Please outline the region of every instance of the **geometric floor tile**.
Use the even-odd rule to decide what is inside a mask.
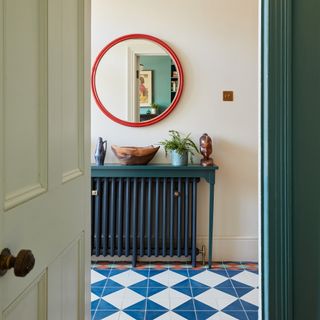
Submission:
[[[253,289],[248,293],[242,296],[241,299],[247,302],[257,306],[259,305],[259,290],[257,289]]]
[[[244,283],[252,287],[258,287],[259,283],[259,276],[256,274],[251,272],[245,271],[242,272],[232,277],[232,280],[239,281],[237,282]]]
[[[195,268],[187,264],[162,264],[158,263],[150,264],[141,264],[133,269],[129,263],[94,263],[91,268],[91,320],[127,320],[136,319],[141,320],[233,320],[258,320],[259,300],[259,282],[258,265],[254,263],[220,262],[222,263],[213,263],[213,268],[209,270],[200,265]]]
[[[210,287],[214,287],[227,280],[226,277],[220,275],[206,270],[190,278],[193,280],[203,285],[206,285]]]
[[[237,297],[235,297],[219,290],[217,290],[213,288],[212,288],[197,296],[196,299],[197,300],[213,308],[218,310],[222,310],[223,309],[237,300]]]

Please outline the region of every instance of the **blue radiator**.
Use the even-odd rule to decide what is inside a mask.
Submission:
[[[92,177],[92,236],[91,243],[92,255],[99,256],[132,256],[132,265],[136,265],[137,257],[150,256],[191,257],[192,263],[195,267],[198,251],[196,244],[197,204],[197,185],[200,180],[199,178],[108,178],[104,177],[100,178]]]

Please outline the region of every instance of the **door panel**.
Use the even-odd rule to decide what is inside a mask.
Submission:
[[[7,308],[3,311],[4,320],[16,320],[21,318],[22,313],[25,319],[30,319],[45,320],[47,312],[47,303],[46,299],[47,289],[47,274],[43,273],[40,277],[33,282],[29,287],[25,289],[23,293]]]
[[[54,262],[49,266],[48,271],[49,276],[48,281],[48,285],[50,289],[49,297],[50,301],[49,310],[48,308],[49,319],[84,319],[83,314],[83,305],[81,302],[83,298],[80,294],[83,290],[82,285],[82,279],[84,279],[83,269],[81,267],[81,252],[83,252],[83,244],[84,238],[82,234],[81,237],[75,241],[67,248],[64,251],[60,256],[56,258]],[[64,303],[62,302],[68,301],[68,303]]]
[[[47,22],[46,1],[34,0],[21,1],[13,0],[2,2],[3,14],[3,27],[4,45],[3,50],[4,64],[3,69],[4,85],[3,100],[4,124],[4,140],[5,192],[5,209],[9,209],[45,191],[47,187],[47,96],[47,83],[46,42],[45,33]]]
[[[64,8],[61,22],[63,27],[62,40],[63,45],[62,60],[62,116],[63,168],[63,181],[65,182],[78,176],[83,171],[83,124],[83,114],[84,110],[83,101],[83,92],[81,89],[83,86],[83,76],[82,67],[84,62],[83,59],[83,11],[81,1],[77,0],[66,0],[62,3]]]
[[[31,249],[36,261],[34,269],[24,278],[15,277],[11,269],[0,280],[0,320],[16,319],[34,320],[39,319],[60,320],[85,319],[85,297],[89,297],[89,221],[90,217],[89,156],[89,79],[89,51],[90,19],[90,1],[84,0],[0,0],[0,251],[7,246],[15,256],[22,249]]]

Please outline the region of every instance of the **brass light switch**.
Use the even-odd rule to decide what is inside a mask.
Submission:
[[[223,91],[223,101],[234,101],[234,96],[233,91]]]

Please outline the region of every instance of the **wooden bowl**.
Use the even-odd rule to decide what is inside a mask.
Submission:
[[[158,150],[159,150],[160,146],[156,147],[152,146],[140,147],[126,146],[122,146],[112,145],[111,148],[114,153],[119,160],[120,163],[126,165],[146,165],[154,156]]]

